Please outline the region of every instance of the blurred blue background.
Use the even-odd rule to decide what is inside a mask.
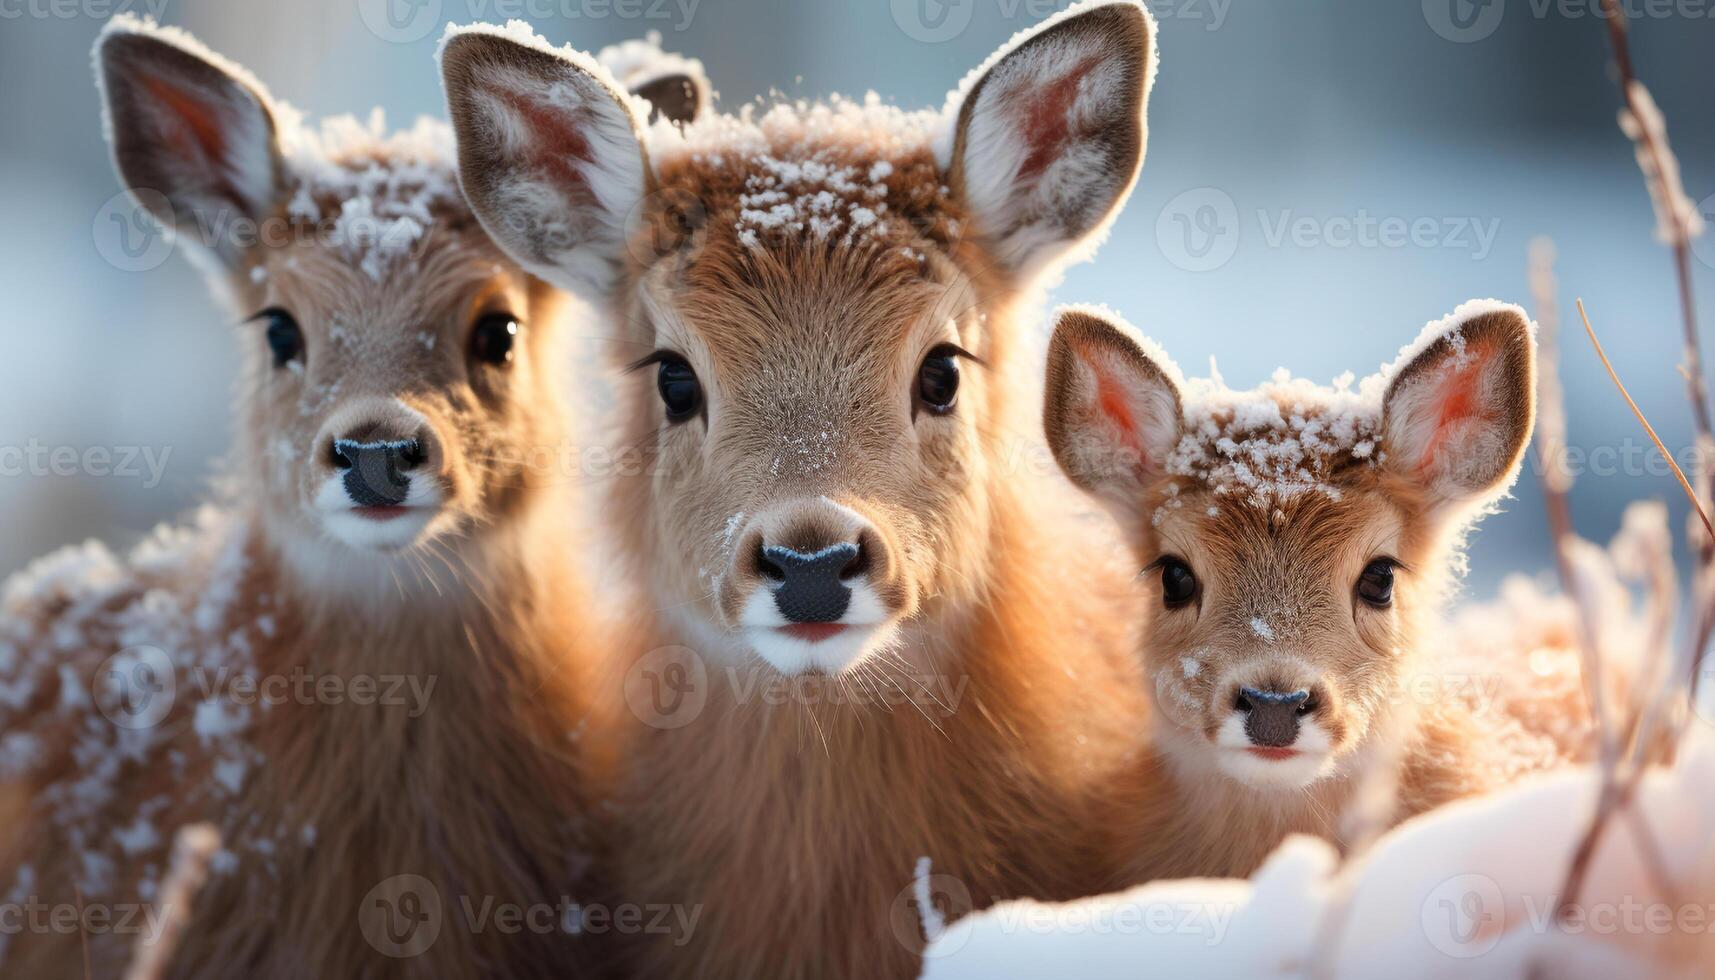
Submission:
[[[1689,445],[1689,417],[1681,388],[1675,282],[1631,148],[1614,121],[1619,103],[1597,0],[1323,0],[1159,0],[1161,69],[1151,104],[1151,143],[1140,186],[1095,263],[1072,270],[1053,299],[1110,303],[1199,374],[1213,355],[1229,383],[1251,385],[1280,364],[1319,380],[1373,370],[1421,327],[1467,298],[1493,296],[1529,304],[1525,252],[1534,235],[1557,242],[1563,308],[1582,295],[1631,389],[1673,447]],[[93,536],[123,543],[197,500],[230,433],[229,391],[237,370],[229,326],[181,257],[142,273],[115,269],[96,248],[103,207],[119,189],[104,148],[87,52],[103,20],[116,9],[158,15],[254,70],[276,93],[314,116],[384,107],[393,123],[441,110],[433,53],[441,22],[525,17],[550,39],[590,49],[658,29],[666,46],[704,59],[728,108],[777,88],[793,96],[872,90],[905,106],[937,106],[962,75],[1012,34],[1058,8],[1039,0],[167,0],[0,0],[0,310],[0,447],[144,447],[171,454],[158,486],[146,476],[0,475],[0,573],[60,544]],[[1715,193],[1714,1],[1628,0],[1637,68],[1665,112],[1693,200]],[[1570,335],[1564,363],[1574,446],[1640,454],[1644,441],[1581,336]],[[1485,595],[1504,572],[1549,567],[1538,481],[1527,472],[1506,512],[1484,525],[1474,545],[1471,592]],[[1580,479],[1573,504],[1581,531],[1605,542],[1629,499],[1660,496],[1685,513],[1670,477],[1625,470]],[[1715,241],[1705,237],[1693,266],[1706,323],[1715,322]]]

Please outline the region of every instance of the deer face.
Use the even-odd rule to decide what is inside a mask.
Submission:
[[[944,113],[913,113],[846,102],[792,106],[641,135],[637,116],[588,59],[489,31],[454,34],[443,48],[443,66],[468,194],[480,218],[528,269],[615,307],[632,380],[627,417],[655,463],[646,486],[626,489],[637,526],[634,544],[666,607],[711,649],[758,655],[782,672],[841,672],[910,637],[913,628],[981,596],[996,446],[1003,426],[1008,312],[1044,268],[1060,263],[1107,223],[1128,192],[1142,158],[1144,100],[1152,67],[1149,18],[1139,5],[1089,4],[1025,37],[974,75]],[[567,214],[606,209],[604,221],[568,222]]]
[[[526,466],[534,448],[559,440],[564,414],[551,368],[562,296],[509,261],[473,219],[456,184],[450,131],[424,119],[415,130],[385,138],[378,115],[368,127],[334,119],[319,133],[297,132],[291,110],[272,101],[258,83],[181,33],[119,18],[98,45],[97,58],[118,171],[139,202],[172,226],[238,313],[246,374],[241,390],[241,437],[234,464],[235,491],[258,509],[288,551],[343,562],[351,552],[393,552],[499,525],[525,503],[534,482]]]
[[[1153,684],[1163,748],[1171,759],[1197,773],[1215,771],[1254,786],[1296,790],[1338,770],[1386,717],[1413,661],[1419,622],[1441,596],[1460,534],[1514,480],[1534,417],[1532,327],[1517,307],[1471,303],[1425,331],[1393,366],[1359,386],[1328,389],[1283,377],[1252,392],[1232,392],[1216,381],[1185,382],[1169,360],[1128,326],[1090,310],[1068,310],[1059,319],[1051,350],[1046,421],[1051,444],[1066,473],[1114,511],[1136,547],[1145,580],[1160,602],[1146,631],[1145,658]]]

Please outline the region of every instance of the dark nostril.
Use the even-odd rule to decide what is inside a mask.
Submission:
[[[1253,705],[1251,701],[1247,696],[1244,690],[1240,690],[1234,697],[1234,708],[1236,711],[1248,713],[1253,709]]]
[[[1316,712],[1320,706],[1320,701],[1314,694],[1310,694],[1297,708],[1297,714],[1300,716],[1307,716]]]
[[[341,448],[340,441],[336,440],[329,444],[329,461],[331,465],[339,469],[348,470],[353,467],[354,462]]]
[[[839,571],[839,577],[843,582],[864,576],[870,571],[871,564],[870,557],[870,549],[865,546],[864,542],[860,538],[855,552]]]
[[[402,444],[399,450],[399,465],[401,470],[412,470],[422,465],[426,460],[426,454],[420,440],[411,439]]]
[[[786,578],[786,572],[781,566],[768,558],[765,546],[759,540],[757,544],[754,559],[759,574],[768,579],[775,582],[784,582]]]

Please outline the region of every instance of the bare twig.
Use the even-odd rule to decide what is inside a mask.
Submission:
[[[1641,715],[1629,718],[1625,726],[1631,734],[1627,755],[1630,767],[1624,779],[1618,778],[1619,758],[1611,754],[1600,700],[1592,702],[1592,710],[1604,728],[1601,794],[1592,821],[1576,847],[1559,897],[1558,912],[1563,919],[1576,905],[1596,849],[1613,814],[1629,807],[1646,766],[1649,743],[1637,734],[1644,727]],[[1581,298],[1576,302],[1586,333],[1609,376],[1647,434],[1669,464],[1709,533],[1710,540],[1715,542],[1715,530],[1689,482],[1617,374],[1594,332]],[[1673,894],[1672,881],[1651,831],[1641,814],[1628,810],[1635,837],[1649,869],[1664,894]],[[1604,690],[1599,663],[1586,656],[1585,688],[1601,699]],[[1561,550],[1560,533],[1556,530],[1557,556]],[[1583,600],[1575,594],[1574,598],[1582,612]]]
[[[1558,577],[1576,612],[1583,684],[1600,744],[1600,755],[1605,774],[1617,763],[1617,745],[1603,696],[1601,652],[1595,612],[1573,565],[1573,550],[1578,540],[1570,518],[1569,493],[1574,479],[1565,464],[1565,415],[1559,372],[1558,320],[1553,269],[1554,249],[1546,239],[1533,241],[1530,253],[1530,279],[1536,311],[1541,361],[1538,377],[1539,428],[1536,449],[1544,474],[1544,493]]]
[[[175,839],[169,871],[159,893],[161,916],[158,932],[153,936],[144,935],[125,974],[125,980],[158,980],[165,975],[180,938],[190,921],[191,907],[206,877],[211,858],[220,845],[220,835],[212,825],[204,823],[186,826],[180,829]]]
[[[1603,0],[1604,16],[1615,61],[1617,79],[1626,108],[1621,124],[1636,146],[1638,160],[1657,210],[1659,230],[1672,249],[1682,317],[1683,351],[1682,370],[1696,430],[1696,461],[1694,467],[1694,497],[1699,501],[1710,500],[1715,462],[1715,431],[1703,375],[1701,347],[1696,324],[1689,255],[1690,241],[1699,232],[1701,223],[1680,182],[1677,162],[1667,144],[1665,125],[1646,88],[1637,80],[1629,48],[1627,21],[1618,0]],[[1691,542],[1697,558],[1692,585],[1693,601],[1698,604],[1689,663],[1689,687],[1692,698],[1697,697],[1701,666],[1715,628],[1715,583],[1710,580],[1715,568],[1715,541],[1699,537]]]
[[[1608,375],[1647,434],[1669,465],[1708,533],[1711,543],[1715,543],[1715,528],[1691,484],[1629,392],[1617,374],[1592,328],[1581,299],[1576,303],[1588,336]]]

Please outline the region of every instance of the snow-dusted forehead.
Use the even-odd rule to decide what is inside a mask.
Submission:
[[[316,130],[299,125],[281,128],[290,186],[286,214],[292,221],[317,228],[323,240],[376,281],[415,252],[435,223],[466,223],[471,219],[457,181],[454,140],[447,123],[422,116],[412,128],[388,134],[382,112],[376,108],[365,122],[347,115],[324,120]]]
[[[1292,377],[1281,368],[1268,383],[1247,392],[1227,388],[1220,378],[1191,380],[1185,385],[1183,434],[1165,464],[1170,475],[1197,483],[1219,497],[1267,508],[1309,492],[1339,500],[1343,480],[1354,468],[1378,461],[1382,424],[1382,378],[1373,376],[1355,389],[1349,372],[1327,387]]]
[[[745,248],[760,249],[777,242],[831,241],[851,245],[888,239],[903,221],[917,222],[946,206],[951,193],[941,182],[932,147],[944,120],[942,112],[901,110],[871,93],[859,102],[839,97],[825,101],[746,106],[740,113],[710,115],[679,131],[658,123],[651,133],[651,150],[660,171],[687,178],[715,220],[730,222],[731,231]]]

